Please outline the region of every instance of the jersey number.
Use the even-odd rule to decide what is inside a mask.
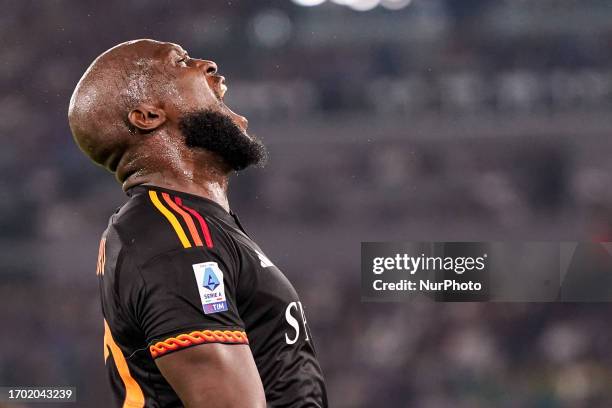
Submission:
[[[301,315],[302,325],[304,330],[305,336],[305,340],[309,342],[309,337],[308,332],[307,323],[304,311],[301,302],[297,301],[298,302],[291,302],[287,307],[285,313],[285,317],[287,322],[293,329],[294,333],[291,333],[291,338],[289,333],[285,332],[285,336],[286,342],[289,345],[295,344],[299,338],[300,334],[300,325],[298,319]],[[298,318],[294,317],[293,311],[295,308],[295,314],[299,314]]]
[[[123,405],[123,408],[131,407],[138,408],[146,406],[143,392],[141,388],[131,375],[127,362],[121,350],[114,340],[106,320],[104,320],[104,354],[105,364],[110,354],[114,362],[120,377],[125,387],[126,393]]]

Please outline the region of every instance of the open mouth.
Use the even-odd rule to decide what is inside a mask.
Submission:
[[[212,87],[213,92],[214,92],[216,97],[221,101],[223,101],[224,96],[228,89],[226,84],[225,77],[224,77],[220,75],[215,75],[213,77],[214,79],[214,83]]]
[[[216,86],[214,90],[216,95],[219,100],[221,108],[231,117],[234,122],[238,126],[239,126],[245,133],[248,127],[248,120],[243,116],[236,113],[227,106],[224,101],[224,97],[228,89],[223,76],[217,76]]]
[[[223,98],[228,89],[225,83],[225,79],[224,78],[220,84],[220,89],[219,93],[220,95],[220,99],[223,100]]]

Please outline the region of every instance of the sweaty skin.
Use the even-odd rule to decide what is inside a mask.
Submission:
[[[69,106],[69,122],[72,133],[79,147],[95,162],[113,172],[125,191],[136,185],[149,184],[205,197],[216,202],[229,211],[227,195],[228,179],[231,169],[217,155],[202,149],[189,149],[179,129],[179,117],[184,113],[196,110],[209,109],[228,115],[246,134],[247,120],[231,111],[222,101],[226,89],[223,77],[217,74],[217,65],[212,61],[190,58],[180,45],[144,39],[127,42],[110,49],[97,58],[87,70],[76,87]],[[262,383],[249,347],[244,345],[204,344],[158,358],[156,362],[161,372],[187,407],[266,407],[266,402]]]
[[[228,179],[231,169],[216,155],[201,149],[191,149],[186,146],[178,126],[180,114],[200,109],[210,109],[227,115],[246,133],[248,121],[228,108],[222,99],[226,89],[224,77],[217,74],[217,65],[212,61],[190,58],[180,45],[149,40],[137,40],[124,43],[110,49],[96,59],[82,77],[72,96],[69,109],[69,123],[76,142],[89,158],[113,172],[125,191],[136,185],[149,184],[202,196],[213,200],[229,211],[227,196]]]

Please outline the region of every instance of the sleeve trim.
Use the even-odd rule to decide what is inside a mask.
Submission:
[[[220,330],[204,330],[202,331],[194,331],[187,334],[180,334],[174,337],[170,337],[162,341],[157,342],[149,347],[149,351],[154,359],[173,351],[201,344],[208,343],[245,344],[249,344],[246,332],[242,331]]]

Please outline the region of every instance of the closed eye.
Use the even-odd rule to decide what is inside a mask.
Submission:
[[[183,67],[187,67],[187,63],[189,59],[188,57],[186,57],[179,59],[177,62],[178,65]]]

